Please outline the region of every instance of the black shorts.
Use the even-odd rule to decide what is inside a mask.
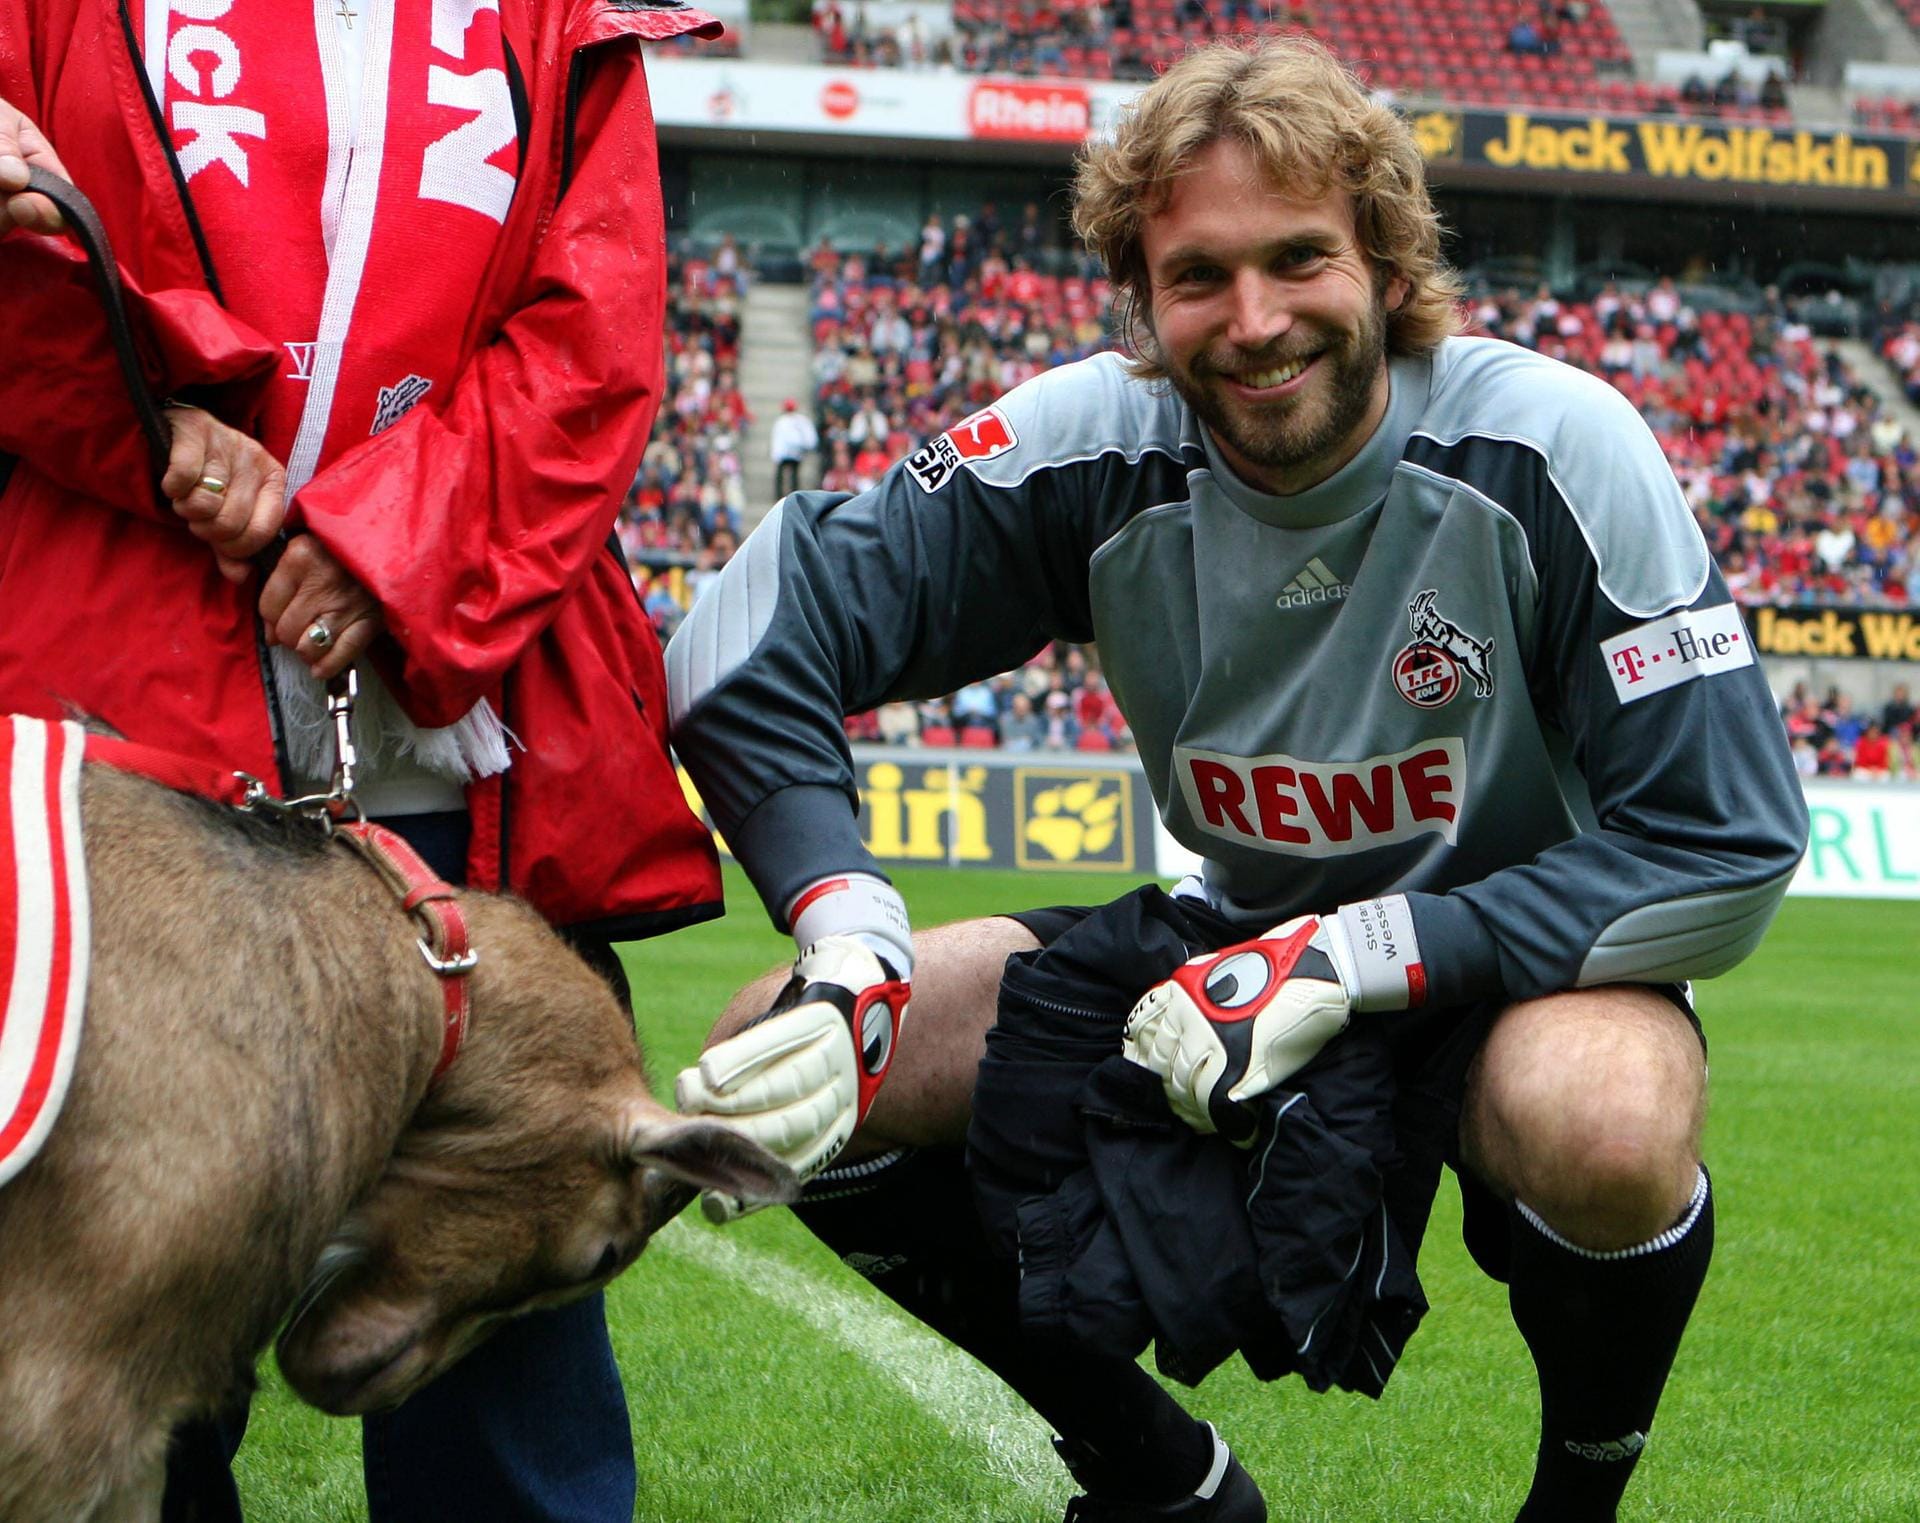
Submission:
[[[1001,990],[1001,1040],[1043,1040],[1076,1062],[1097,1061],[1119,1047],[1124,1019],[1141,993],[1187,959],[1248,939],[1249,932],[1199,900],[1174,898],[1149,885],[1104,906],[1052,906],[1009,915],[1040,939],[1041,948],[1010,957]],[[1388,1191],[1389,1204],[1410,1246],[1421,1239],[1442,1163],[1457,1176],[1463,1201],[1463,1238],[1477,1265],[1497,1280],[1507,1279],[1509,1222],[1506,1205],[1461,1160],[1460,1121],[1469,1070],[1494,1021],[1508,1001],[1370,1015],[1367,1020],[1389,1023],[1397,1092],[1393,1114],[1405,1163]],[[1045,1150],[1049,1140],[1033,1118],[1063,1111],[1062,1123],[1071,1122],[1067,1070],[1063,1066],[1057,1094],[995,1095],[984,1084],[976,1099],[975,1143],[992,1136],[1001,1117],[1009,1129],[1018,1108],[1023,1146]],[[1668,997],[1700,1033],[1699,1022],[1683,985],[1653,985]],[[993,1037],[982,1078],[994,1063]]]

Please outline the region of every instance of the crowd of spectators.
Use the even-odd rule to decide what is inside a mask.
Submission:
[[[1004,220],[990,203],[975,215],[929,216],[916,247],[845,255],[822,243],[810,256],[815,420],[823,453],[822,488],[858,491],[876,481],[892,462],[1028,378],[1106,346],[1107,282],[1075,257],[1049,245],[1049,227],[1037,203],[1028,203],[1019,215]]]
[[[1669,279],[1638,291],[1609,285],[1586,301],[1564,300],[1549,290],[1488,294],[1473,305],[1475,327],[1602,374],[1636,405],[1656,433],[1736,596],[1747,603],[1798,602],[1905,607],[1912,599],[1916,560],[1920,560],[1920,457],[1902,425],[1837,353],[1824,353],[1770,291],[1760,312],[1695,311]]]
[[[1851,103],[1855,125],[1871,133],[1910,136],[1920,135],[1920,101],[1894,96],[1859,96]]]
[[[811,23],[822,62],[841,67],[859,68],[954,69],[957,63],[952,37],[945,33],[930,38],[918,15],[911,12],[899,26],[870,26],[865,6],[857,0],[814,0]]]
[[[1880,340],[1880,353],[1896,374],[1909,401],[1920,407],[1920,324],[1909,320],[1889,327]]]
[[[991,203],[972,215],[928,216],[915,247],[844,255],[823,244],[810,255],[816,422],[821,440],[823,489],[857,491],[874,483],[894,461],[1028,378],[1106,347],[1107,283],[1084,257],[1058,247],[1038,203],[1004,218]],[[894,704],[848,721],[851,735],[893,744],[996,746],[1017,750],[1109,750],[1132,743],[1092,655],[1081,649],[1053,645],[1019,670],[921,705]]]
[[[1018,670],[966,686],[954,694],[916,704],[890,703],[845,721],[851,739],[898,746],[955,746],[1025,752],[1048,751],[1106,752],[1131,748],[1132,740],[1091,649],[1053,641]]]
[[[729,237],[708,257],[678,249],[670,254],[666,333],[666,385],[658,415],[620,514],[617,532],[642,599],[663,638],[669,636],[702,580],[722,567],[735,549],[745,498],[742,452],[744,430],[753,417],[737,382],[742,308],[748,274],[741,251]]]
[[[1818,699],[1803,681],[1781,700],[1780,707],[1798,770],[1803,777],[1850,777],[1868,781],[1920,781],[1920,757],[1915,748],[1915,710],[1908,683],[1897,684],[1878,711],[1860,712],[1849,695],[1833,685]]]
[[[1767,120],[1790,120],[1790,106],[1785,75],[1778,68],[1770,69],[1757,84],[1738,69],[1730,69],[1714,81],[1701,72],[1690,75],[1680,86],[1679,99],[1694,115],[1747,117],[1756,107]]]

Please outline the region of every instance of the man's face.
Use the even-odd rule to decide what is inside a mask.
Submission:
[[[1174,388],[1208,427],[1228,462],[1249,484],[1272,493],[1296,494],[1326,479],[1356,454],[1384,415],[1387,399],[1385,314],[1406,296],[1406,281],[1396,278],[1378,293],[1373,266],[1358,244],[1350,198],[1341,190],[1307,201],[1279,193],[1244,143],[1222,138],[1203,150],[1175,185],[1167,207],[1147,219],[1142,232],[1152,326]]]

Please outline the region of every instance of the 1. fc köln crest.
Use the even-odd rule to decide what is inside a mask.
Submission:
[[[1422,590],[1408,606],[1412,642],[1401,649],[1392,663],[1393,683],[1403,698],[1418,708],[1438,708],[1450,702],[1470,680],[1475,698],[1490,697],[1494,688],[1492,669],[1493,640],[1478,640],[1436,610],[1437,590]]]

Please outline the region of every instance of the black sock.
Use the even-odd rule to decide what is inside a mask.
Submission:
[[[1211,1434],[1134,1361],[1033,1340],[1022,1333],[1017,1316],[1017,1270],[994,1255],[980,1227],[959,1149],[928,1149],[895,1154],[822,1174],[810,1183],[794,1213],[827,1245],[897,1304],[990,1367],[1063,1436],[1063,1453],[1083,1487],[1151,1503],[1174,1500],[1194,1492],[1214,1460]]]
[[[1603,1256],[1573,1247],[1521,1205],[1513,1211],[1510,1306],[1537,1365],[1542,1401],[1541,1442],[1533,1484],[1516,1523],[1611,1523],[1651,1427],[1654,1412],[1710,1261],[1713,1239],[1713,1201],[1704,1167],[1693,1198],[1676,1225],[1647,1244]]]

